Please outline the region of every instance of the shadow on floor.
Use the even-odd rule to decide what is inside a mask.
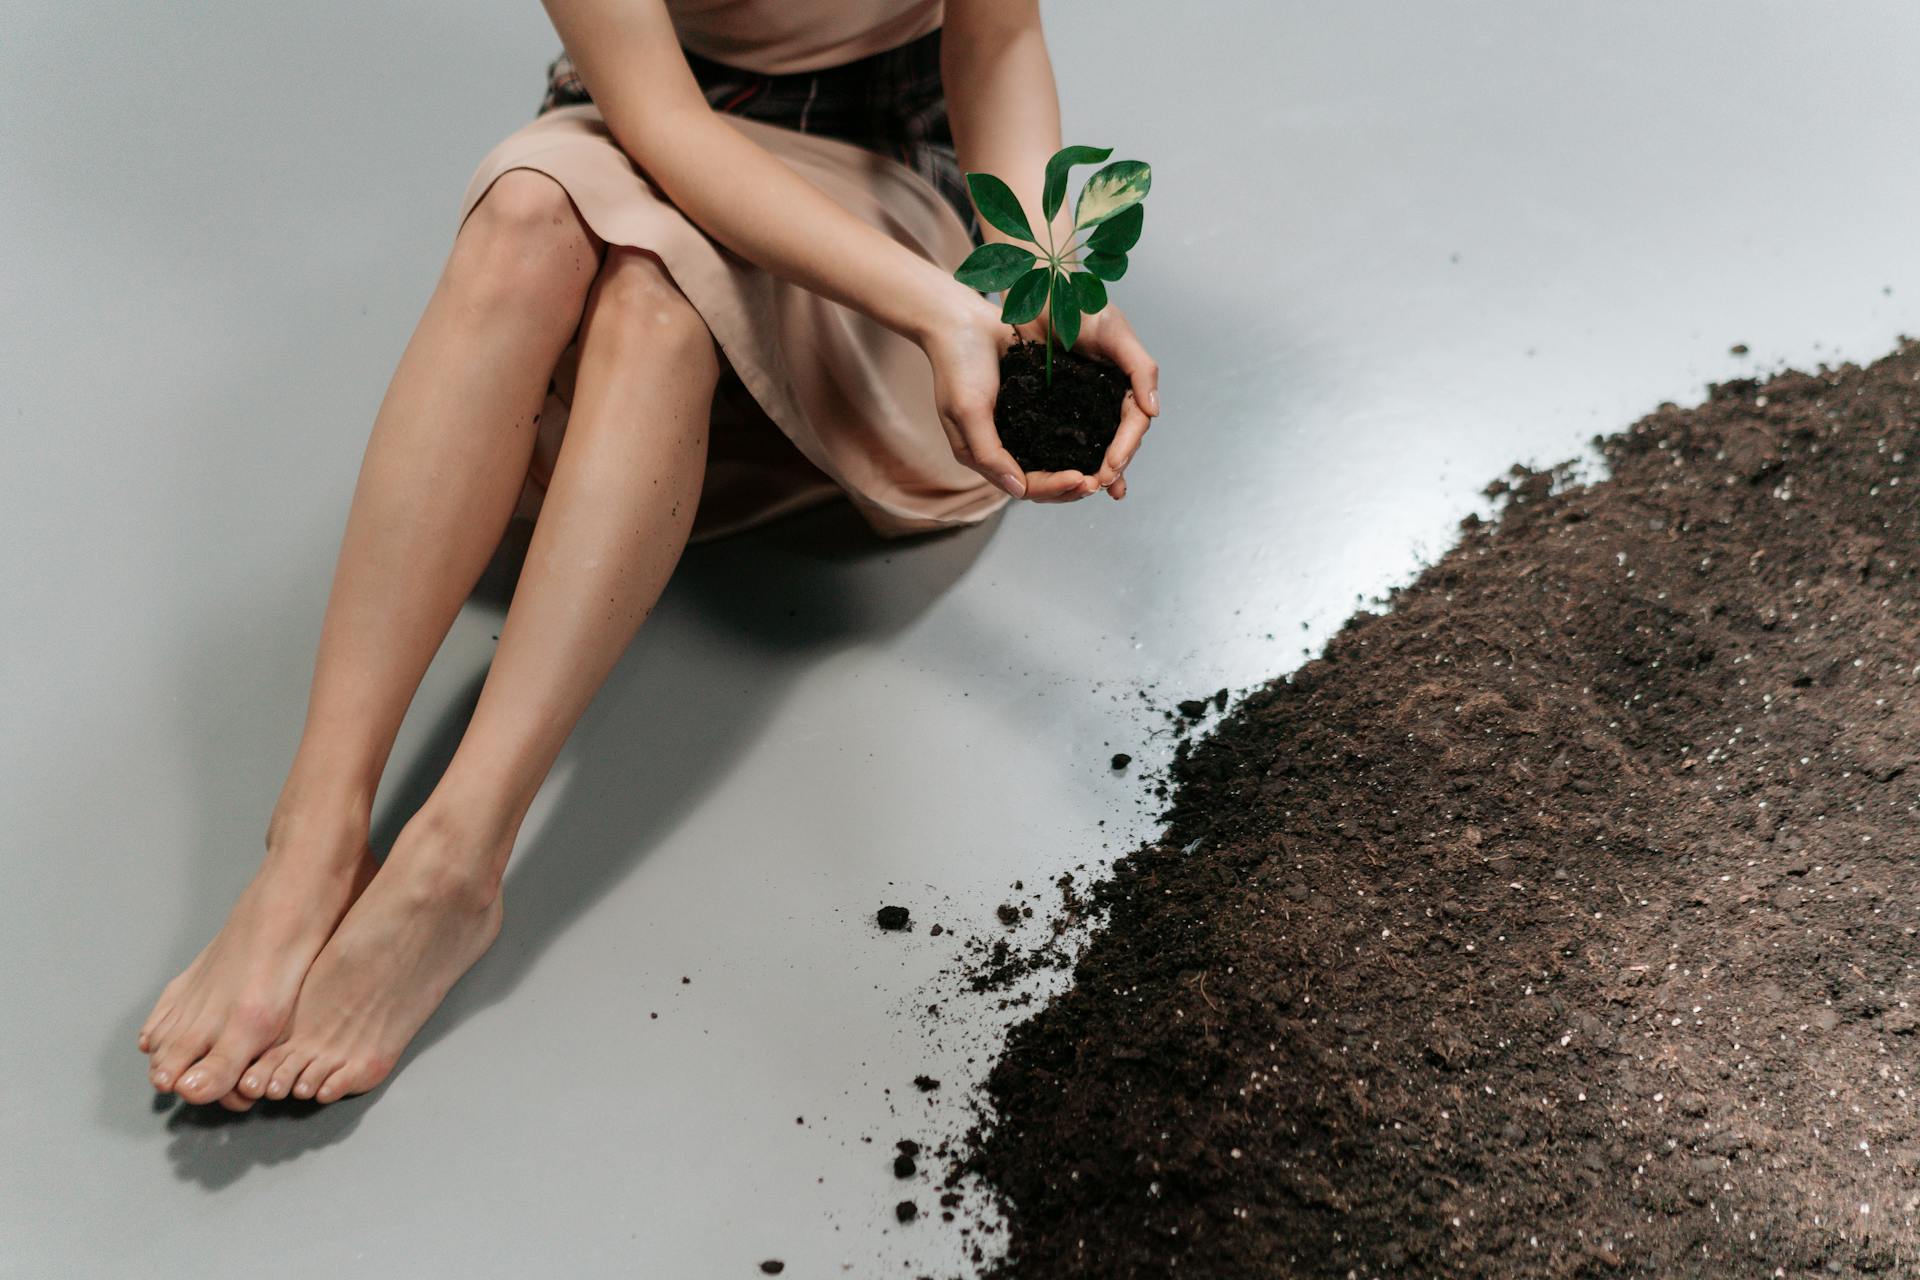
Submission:
[[[797,678],[815,663],[850,645],[878,643],[906,627],[957,582],[983,549],[997,523],[894,543],[877,539],[847,504],[834,503],[741,535],[689,550],[655,614],[616,667],[570,740],[549,782],[547,818],[516,851],[505,885],[506,920],[501,940],[462,981],[409,1049],[395,1075],[475,1013],[511,996],[556,937],[624,877],[719,787]],[[158,1101],[154,1111],[165,1112],[175,1176],[215,1189],[233,1184],[254,1166],[271,1166],[338,1142],[350,1133],[383,1089],[335,1104],[262,1103],[246,1114]],[[429,794],[461,738],[485,677],[478,669],[441,709],[415,758],[391,766],[374,822],[373,848],[383,852]],[[206,849],[205,908],[193,913],[193,927],[214,928],[244,878],[233,863],[236,782],[224,777],[209,787]],[[468,606],[500,616],[525,552],[528,528],[516,522]],[[242,775],[253,786],[269,772],[255,762]],[[116,1087],[138,1087],[139,1076],[114,1071]],[[117,1063],[124,1054],[122,1026],[110,1056]],[[277,695],[261,701],[280,712],[288,699]],[[228,714],[264,715],[258,703]]]

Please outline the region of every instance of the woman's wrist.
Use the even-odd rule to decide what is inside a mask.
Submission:
[[[915,259],[920,264],[908,286],[897,294],[897,313],[891,317],[881,316],[881,321],[924,348],[935,338],[980,321],[983,311],[992,308],[981,295],[925,259]]]

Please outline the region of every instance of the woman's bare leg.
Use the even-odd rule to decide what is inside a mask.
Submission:
[[[577,328],[601,249],[557,183],[534,170],[502,174],[460,229],[443,274],[403,355],[375,420],[352,502],[320,638],[306,721],[296,756],[268,826],[264,864],[213,941],[163,992],[139,1035],[154,1086],[196,1102],[227,1100],[243,1068],[282,1033],[306,970],[373,869],[366,842],[373,794],[408,704],[458,610],[499,543],[527,472],[539,411],[556,361]]]
[[[241,1095],[335,1099],[380,1084],[452,985],[491,944],[501,920],[500,884],[519,825],[575,723],[654,605],[685,545],[700,492],[719,356],[704,323],[651,255],[613,245],[587,304],[573,410],[496,654],[468,729],[437,789],[401,833],[379,876],[347,913],[304,979],[286,1039],[243,1073]]]

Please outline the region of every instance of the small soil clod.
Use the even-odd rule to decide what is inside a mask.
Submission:
[[[876,914],[876,922],[881,929],[889,931],[899,931],[907,928],[910,921],[910,910],[904,906],[888,905],[880,908]]]

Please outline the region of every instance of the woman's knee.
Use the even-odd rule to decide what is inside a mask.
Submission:
[[[599,244],[558,182],[544,173],[529,169],[512,169],[498,177],[469,214],[457,237],[448,273],[483,305],[490,301],[522,308],[547,302],[576,316],[594,273]]]
[[[683,357],[713,352],[713,338],[701,314],[682,293],[658,257],[647,251],[610,244],[587,304],[587,325],[592,329],[611,332],[619,341],[632,343],[657,353]]]

